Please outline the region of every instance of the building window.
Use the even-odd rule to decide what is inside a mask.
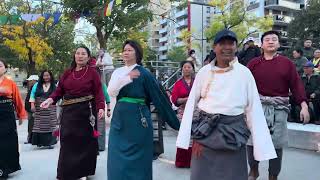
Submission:
[[[208,6],[206,11],[209,15],[211,11],[211,10],[210,6],[209,8]]]
[[[210,24],[211,18],[210,17],[206,17],[206,24]]]

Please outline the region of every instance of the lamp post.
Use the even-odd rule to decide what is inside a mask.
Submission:
[[[203,67],[204,51],[204,43],[203,41],[208,39],[204,38],[204,33],[203,35],[204,27],[204,17],[203,19],[204,15],[204,6],[207,7],[215,7],[213,6],[212,5],[200,2],[190,2],[190,4],[200,5],[201,7],[201,17],[202,15],[201,19],[202,23],[201,21],[201,39],[193,38],[196,40],[201,40],[201,64]]]
[[[202,43],[201,48],[202,48],[201,51],[202,56],[201,57],[201,66],[203,66],[203,53],[204,49],[203,44],[203,30],[204,32],[203,26],[204,28],[203,23],[203,5],[201,5],[202,9],[202,22],[200,23],[202,23],[201,38],[201,45]]]

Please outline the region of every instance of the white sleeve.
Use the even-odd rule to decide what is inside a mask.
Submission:
[[[180,148],[187,149],[189,148],[191,136],[191,129],[193,114],[194,111],[200,98],[201,90],[201,82],[203,79],[201,74],[203,73],[199,72],[196,76],[194,81],[193,86],[189,95],[188,100],[186,104],[181,123],[177,139],[176,146]]]
[[[259,96],[256,85],[255,81],[251,73],[249,71],[248,82],[247,90],[248,104],[246,110],[247,125],[251,132],[251,134],[253,142],[254,152],[254,156],[255,160],[260,161],[272,159],[277,157],[271,137],[269,131],[264,114]]]
[[[110,80],[108,85],[108,89],[107,90],[110,97],[117,97],[121,88],[128,84],[132,82],[132,81],[129,75],[125,75],[123,76],[119,75],[119,70],[118,72],[117,70],[113,72]]]

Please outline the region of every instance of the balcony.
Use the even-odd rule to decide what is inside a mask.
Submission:
[[[167,28],[163,28],[159,30],[159,34],[163,34],[167,33]]]
[[[176,48],[177,47],[184,46],[186,44],[182,41],[175,43]]]
[[[259,7],[260,3],[258,1],[257,3],[251,4],[247,6],[247,11],[254,10],[252,9],[257,9]]]
[[[273,15],[273,17],[274,25],[287,26],[293,19],[293,17],[282,15]]]
[[[159,40],[160,43],[166,42],[168,39],[167,37],[161,37]]]
[[[162,51],[167,51],[168,50],[168,46],[164,45],[166,46],[160,46],[159,49],[160,53]]]
[[[270,9],[272,9],[282,11],[296,10],[300,10],[303,4],[298,3],[286,0],[266,0],[265,3],[265,8]]]
[[[187,27],[188,25],[188,20],[186,19],[184,20],[178,21],[175,26],[175,28],[182,29]]]
[[[160,21],[160,25],[164,25],[167,24],[168,20],[164,18],[165,19],[161,19]]]
[[[176,38],[180,38],[181,34],[181,31],[177,31],[174,37]]]
[[[187,17],[188,13],[186,8],[185,10],[178,11],[175,15],[175,18],[186,17]]]
[[[160,55],[159,58],[159,60],[166,60],[167,59],[167,55]]]

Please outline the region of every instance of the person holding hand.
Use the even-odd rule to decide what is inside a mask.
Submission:
[[[112,75],[108,87],[108,94],[117,100],[112,116],[109,135],[107,171],[108,180],[118,180],[122,179],[131,180],[152,180],[153,143],[153,127],[149,105],[151,101],[157,109],[161,117],[174,129],[179,129],[179,122],[174,112],[171,107],[169,100],[161,90],[156,80],[151,73],[142,66],[143,51],[140,45],[135,41],[129,40],[124,43],[122,56],[125,66],[115,70]]]
[[[41,108],[48,108],[51,104],[55,104],[59,99],[63,99],[60,123],[60,141],[61,145],[57,171],[57,179],[63,180],[66,179],[78,179],[84,177],[90,176],[95,174],[96,164],[98,152],[98,139],[99,134],[97,130],[97,120],[101,120],[104,116],[105,102],[101,83],[99,75],[96,69],[89,67],[88,62],[90,58],[90,52],[88,48],[82,45],[81,47],[77,48],[71,66],[62,76],[56,89],[51,96],[40,105]]]

